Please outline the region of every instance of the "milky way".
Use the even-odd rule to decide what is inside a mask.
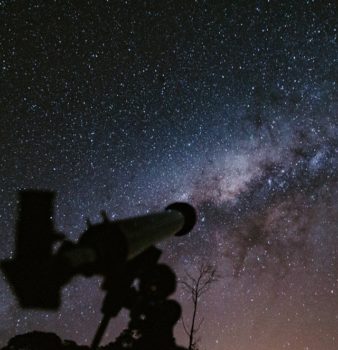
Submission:
[[[202,349],[229,350],[336,349],[338,324],[338,209],[337,205],[338,183],[337,4],[332,1],[279,1],[275,0],[215,2],[201,1],[82,1],[55,1],[51,4],[41,1],[0,1],[1,17],[1,90],[0,145],[1,154],[0,183],[1,206],[0,217],[1,259],[13,256],[17,190],[25,187],[57,190],[55,225],[71,239],[76,240],[85,229],[85,220],[99,221],[102,208],[112,219],[136,215],[164,208],[173,201],[186,201],[194,204],[198,213],[198,224],[188,236],[169,240],[160,244],[164,251],[163,260],[171,265],[181,279],[187,272],[194,274],[202,261],[216,265],[221,278],[200,302],[198,318],[205,317],[200,333]],[[63,306],[58,312],[21,311],[2,274],[0,285],[0,345],[5,344],[11,336],[35,329],[55,332],[61,336],[86,345],[91,341],[100,318],[100,304],[103,297],[98,279],[77,278],[63,290]],[[103,342],[110,342],[127,323],[126,313],[112,322]],[[188,297],[180,287],[175,296],[183,305],[184,317],[187,323],[192,312]],[[188,344],[180,322],[175,332],[179,344]]]

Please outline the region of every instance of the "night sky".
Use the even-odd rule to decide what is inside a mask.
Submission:
[[[2,0],[0,4],[1,17],[0,176],[0,260],[13,255],[17,190],[27,188],[57,190],[55,224],[73,241],[84,231],[86,217],[98,223],[100,210],[106,210],[110,218],[121,218],[161,210],[174,201],[186,201],[197,207],[199,222],[188,236],[170,239],[159,246],[164,249],[163,260],[171,265],[180,278],[188,271],[193,274],[203,260],[215,265],[222,277],[201,300],[198,317],[206,317],[201,329],[201,349],[218,350],[336,350],[338,346],[338,56],[337,36],[338,6],[336,1],[315,0],[205,1],[200,0],[160,1],[98,1],[73,0],[36,1]],[[58,312],[22,311],[1,273],[0,288],[0,346],[6,344],[10,337],[35,329],[55,332],[62,337],[89,345],[101,317],[100,306],[103,296],[98,279],[75,278],[63,292],[63,306]],[[111,341],[127,323],[126,313],[110,324],[104,343]],[[182,304],[187,324],[191,313],[188,297],[179,287],[176,297]],[[188,344],[179,323],[175,332],[179,344]]]

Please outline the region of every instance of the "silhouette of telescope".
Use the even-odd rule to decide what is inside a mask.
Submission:
[[[164,211],[137,217],[114,221],[110,221],[106,214],[102,212],[103,222],[93,225],[88,222],[88,228],[80,237],[77,243],[72,242],[64,239],[64,235],[57,232],[54,227],[53,216],[55,192],[27,190],[19,192],[19,209],[16,230],[16,249],[14,259],[5,260],[0,264],[3,271],[22,307],[34,308],[57,309],[60,304],[60,290],[72,277],[78,274],[89,276],[96,274],[106,276],[111,276],[120,272],[127,263],[155,244],[172,236],[181,236],[187,234],[194,227],[196,220],[196,214],[194,208],[186,203],[174,203],[168,206]],[[54,253],[57,241],[62,242],[59,248]]]

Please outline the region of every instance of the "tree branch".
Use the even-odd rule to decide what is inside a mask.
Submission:
[[[183,327],[185,332],[189,338],[189,343],[188,350],[192,350],[197,349],[197,345],[201,339],[196,337],[196,335],[199,331],[204,321],[204,318],[202,318],[196,327],[197,308],[201,296],[208,292],[212,284],[217,281],[220,277],[216,271],[216,267],[209,264],[200,264],[197,277],[192,276],[189,272],[185,271],[185,278],[179,282],[182,286],[183,290],[189,293],[193,304],[192,314],[192,318],[189,330],[184,321],[183,317],[181,317]]]

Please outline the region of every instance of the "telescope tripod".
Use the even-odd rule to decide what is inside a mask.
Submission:
[[[186,350],[177,346],[173,335],[173,327],[180,318],[181,314],[181,307],[177,302],[167,298],[176,290],[176,277],[173,271],[166,265],[157,263],[162,251],[152,246],[131,261],[125,264],[124,268],[120,268],[118,274],[112,274],[105,278],[102,288],[107,291],[102,307],[103,318],[98,328],[91,346],[92,350],[97,349],[111,318],[115,317],[123,307],[129,310],[130,319],[127,329],[115,340],[121,349],[146,350]]]

